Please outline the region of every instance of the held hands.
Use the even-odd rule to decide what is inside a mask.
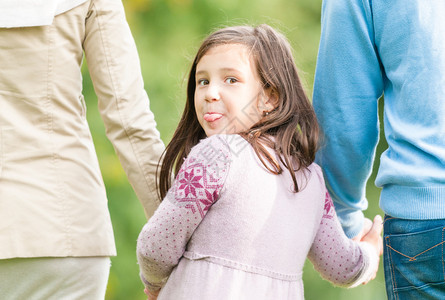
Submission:
[[[362,231],[356,236],[353,238],[351,239],[354,240],[356,242],[360,242],[361,238],[367,233],[369,232],[373,224],[373,223],[370,219],[366,218],[364,218],[364,222]]]
[[[370,219],[365,218],[364,227],[361,233],[357,236],[353,238],[354,241],[361,242],[366,242],[373,246],[375,250],[378,257],[380,257],[383,253],[383,240],[381,235],[383,228],[383,221],[381,216],[377,214],[372,223]],[[377,267],[375,271],[370,280],[374,279],[377,273]],[[362,283],[366,284],[367,282]]]
[[[362,232],[362,237],[358,240],[363,242],[367,242],[374,246],[378,255],[379,256],[383,254],[383,240],[381,234],[382,234],[383,226],[383,221],[381,216],[380,215],[376,215],[372,223],[369,219],[365,218],[365,224],[364,229]],[[353,238],[356,239],[357,237]]]
[[[144,293],[148,296],[147,299],[148,300],[156,300],[158,297],[160,290],[154,291],[150,291],[147,287],[144,289]]]

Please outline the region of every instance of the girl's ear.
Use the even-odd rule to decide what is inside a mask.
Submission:
[[[259,107],[260,111],[264,114],[266,114],[274,109],[275,109],[278,104],[278,94],[273,89],[269,88],[270,89],[265,90],[261,101],[263,103],[259,103]]]

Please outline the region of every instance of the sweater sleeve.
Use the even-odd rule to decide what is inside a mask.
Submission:
[[[139,236],[137,244],[137,254],[142,280],[149,290],[159,290],[165,283],[173,269],[179,262],[193,233],[205,216],[212,205],[219,199],[231,161],[230,151],[222,136],[213,136],[202,141],[192,149],[177,175],[171,188],[154,215],[143,228]]]
[[[365,195],[366,182],[371,173],[379,133],[378,116],[378,100],[383,91],[383,75],[377,49],[375,45],[371,7],[367,0],[324,0],[322,8],[322,29],[314,83],[313,98],[313,103],[324,137],[322,146],[317,154],[316,162],[322,167],[329,191],[334,201],[338,215],[347,236],[354,237],[360,232],[363,222],[363,210],[367,209],[367,201]]]
[[[324,208],[324,213],[319,228],[308,256],[315,268],[321,275],[325,279],[339,286],[351,287],[355,287],[369,280],[378,268],[379,258],[375,252],[372,245],[365,242],[356,242],[346,237],[337,218],[333,204],[328,192],[326,192],[326,196]]]
[[[151,217],[160,203],[156,191],[155,175],[158,162],[164,149],[164,145],[156,128],[156,123],[150,107],[150,102],[145,90],[136,45],[125,17],[124,8],[120,0],[95,0],[91,2],[85,25],[85,35],[83,46],[95,92],[98,98],[98,107],[105,126],[107,136],[112,144],[131,185],[143,206],[147,218]]]

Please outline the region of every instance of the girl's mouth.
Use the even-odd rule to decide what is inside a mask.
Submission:
[[[212,113],[208,113],[204,114],[204,117],[203,117],[205,121],[209,122],[213,122],[220,119],[223,115],[219,113],[215,113],[211,112]]]

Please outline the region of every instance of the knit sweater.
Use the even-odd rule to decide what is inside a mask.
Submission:
[[[162,288],[159,299],[303,299],[302,269],[307,256],[322,276],[338,285],[349,286],[359,284],[368,279],[377,268],[378,256],[368,243],[356,243],[346,238],[336,217],[332,202],[326,191],[320,168],[314,164],[304,171],[295,172],[301,191],[294,194],[290,175],[286,171],[277,176],[267,171],[248,142],[238,135],[218,135],[207,138],[194,147],[183,164],[172,187],[154,215],[144,227],[139,237],[137,251],[143,281],[150,290]]]
[[[379,204],[385,213],[398,218],[423,220],[445,218],[445,23],[445,2],[441,0],[396,0],[392,1],[378,0],[324,0],[322,8],[322,30],[314,86],[313,103],[325,137],[323,146],[317,155],[317,162],[323,169],[329,191],[335,203],[337,212],[347,235],[351,237],[360,232],[363,221],[362,211],[368,207],[365,192],[366,182],[370,175],[378,140],[378,100],[384,93],[384,129],[388,147],[381,157],[376,185],[383,188]]]

